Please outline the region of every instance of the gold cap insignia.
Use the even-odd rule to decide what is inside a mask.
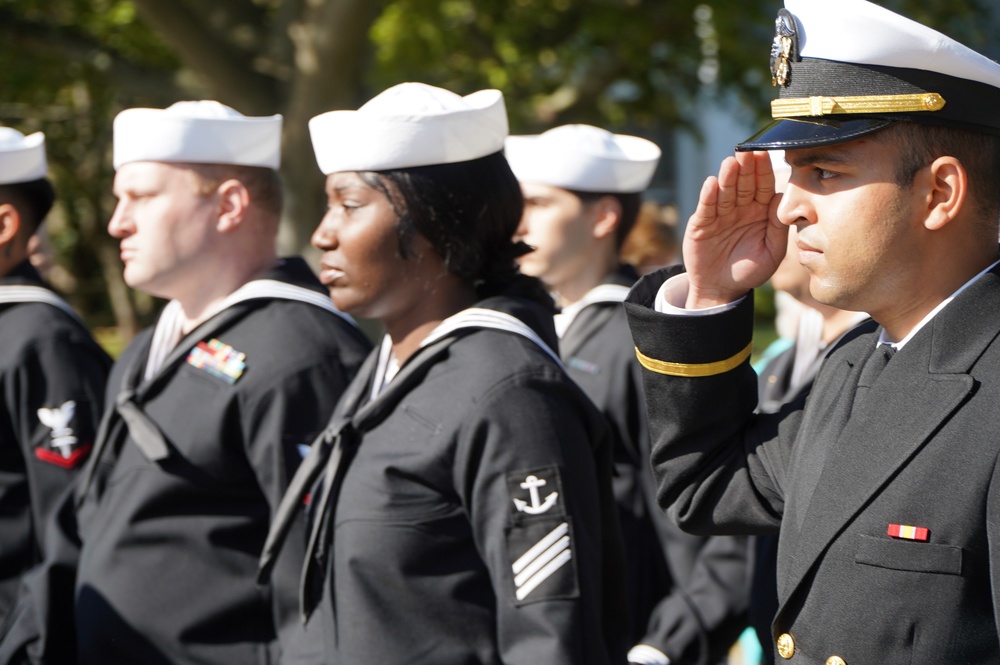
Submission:
[[[787,86],[790,78],[790,60],[797,57],[797,40],[795,20],[787,10],[781,9],[775,21],[775,36],[771,47],[770,58],[770,65],[773,86]]]

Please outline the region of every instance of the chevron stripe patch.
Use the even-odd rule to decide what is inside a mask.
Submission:
[[[508,528],[507,541],[515,601],[519,605],[552,599],[574,598],[580,595],[574,558],[574,542],[571,521],[565,517],[533,520]]]
[[[515,562],[512,567],[515,577],[516,595],[519,600],[523,600],[544,581],[561,568],[572,558],[572,554],[568,532],[568,524],[563,522],[557,528],[550,532]]]

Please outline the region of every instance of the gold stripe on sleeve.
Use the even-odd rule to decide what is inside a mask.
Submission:
[[[699,364],[673,363],[659,360],[646,356],[636,347],[636,355],[641,365],[650,371],[666,375],[686,377],[706,377],[724,373],[736,368],[751,355],[752,347],[752,342],[742,350],[730,358],[716,362]]]

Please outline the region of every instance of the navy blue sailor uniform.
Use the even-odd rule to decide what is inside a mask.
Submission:
[[[328,415],[371,346],[362,333],[330,304],[328,295],[302,259],[285,259],[272,272],[240,288],[245,295],[189,333],[158,362],[152,329],[137,337],[114,367],[108,389],[109,407],[98,444],[75,497],[64,503],[52,531],[61,535],[61,547],[28,581],[20,618],[0,641],[0,661],[62,664],[155,663],[238,665],[276,662],[298,648],[297,591],[304,536],[299,522],[288,555],[279,560],[270,585],[256,585],[256,566],[271,517],[307,446],[324,426]],[[80,505],[75,524],[70,509],[73,501]]]
[[[326,636],[326,662],[395,665],[487,663],[605,664],[625,661],[621,547],[610,487],[610,449],[606,423],[565,373],[551,348],[555,343],[551,314],[534,304],[510,298],[490,298],[444,322],[383,388],[389,346],[375,351],[348,390],[325,437],[326,457],[315,447],[285,499],[286,519],[294,515],[315,478],[320,480],[309,496],[312,525],[302,604],[310,623]],[[281,544],[283,516],[279,511],[262,564],[265,574]]]
[[[670,657],[672,663],[699,662],[720,663],[747,623],[747,538],[736,536],[697,537],[680,531],[656,504],[654,481],[650,465],[650,445],[640,366],[635,356],[622,302],[638,276],[630,266],[622,266],[572,306],[572,321],[557,323],[557,330],[564,326],[559,347],[568,373],[607,417],[615,438],[613,487],[626,551],[630,646],[647,645]]]
[[[0,392],[3,401],[0,410],[0,624],[6,619],[14,603],[21,575],[40,560],[45,547],[44,526],[62,493],[69,487],[91,450],[103,406],[105,383],[112,361],[91,336],[71,307],[46,285],[27,260],[0,279]]]
[[[658,500],[685,529],[699,533],[767,533],[780,528],[777,570],[779,609],[771,630],[780,663],[984,663],[1000,661],[1000,581],[1000,520],[995,519],[1000,491],[1000,448],[996,441],[996,406],[1000,401],[1000,269],[994,267],[960,293],[895,354],[855,406],[862,366],[875,353],[879,330],[851,336],[830,352],[808,393],[775,414],[755,414],[757,379],[749,363],[753,318],[752,294],[730,311],[692,318],[653,311],[654,297],[667,272],[655,273],[638,282],[625,304],[640,361],[653,433],[653,464],[659,487]]]

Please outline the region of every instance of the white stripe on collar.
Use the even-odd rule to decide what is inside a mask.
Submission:
[[[421,343],[419,349],[427,346],[460,330],[472,328],[489,328],[518,334],[532,341],[547,354],[560,368],[564,369],[561,359],[541,338],[537,333],[521,320],[509,314],[491,309],[472,307],[464,310],[446,319],[433,329]],[[376,397],[398,372],[399,366],[392,352],[391,340],[386,335],[381,344],[377,366],[372,388],[372,400]]]
[[[326,310],[339,316],[352,325],[357,325],[353,318],[336,308],[332,303],[328,294],[320,293],[307,288],[272,279],[260,279],[249,282],[229,296],[224,303],[224,307],[230,306],[236,302],[257,298],[280,298],[308,303]],[[234,299],[232,303],[228,301]]]
[[[37,302],[52,305],[64,311],[80,321],[80,317],[74,309],[64,300],[53,292],[45,288],[31,285],[2,285],[0,289],[0,304]]]
[[[328,296],[303,287],[272,279],[259,279],[250,281],[226,297],[205,320],[214,316],[238,303],[250,300],[266,298],[296,301],[313,305],[337,315],[352,325],[357,325],[351,317],[334,307]],[[157,322],[147,360],[144,377],[147,381],[158,372],[163,363],[183,337],[182,331],[184,320],[181,306],[178,301],[172,300],[166,305]]]
[[[601,284],[588,291],[580,300],[562,309],[554,318],[557,334],[561,339],[579,313],[590,305],[606,303],[620,303],[624,301],[630,291],[630,287],[617,284]]]

